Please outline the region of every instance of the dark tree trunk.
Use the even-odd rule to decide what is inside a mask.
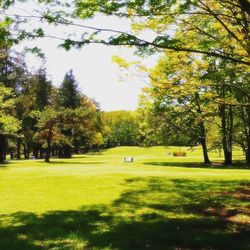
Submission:
[[[25,159],[29,159],[29,155],[30,151],[29,153],[29,148],[24,142],[23,147],[24,153],[24,157]]]
[[[33,148],[33,157],[34,155],[35,159],[38,159],[38,155],[39,149],[37,148]]]
[[[211,163],[210,159],[209,159],[207,146],[206,139],[206,129],[203,120],[199,123],[199,132],[200,142],[202,146],[203,154],[204,164],[206,165],[210,165]],[[200,116],[202,116],[202,109],[200,105],[200,98],[199,93],[196,93],[197,107],[197,111]]]
[[[0,135],[0,163],[4,163],[4,162],[6,159],[6,154],[7,144],[7,140],[6,136],[2,135]]]
[[[10,151],[10,159],[13,160],[14,159],[14,155],[13,148],[11,148]]]
[[[246,133],[247,131],[246,136],[247,140],[246,141],[246,152],[245,150],[246,156],[246,163],[249,167],[250,165],[250,107],[249,105],[246,109],[248,110],[246,110],[247,112],[247,121],[245,127],[246,125]],[[250,101],[250,98],[248,98],[248,101]]]
[[[200,142],[202,146],[203,156],[205,166],[206,165],[210,165],[211,163],[210,159],[209,159],[207,146],[206,139],[206,133],[204,124],[203,121],[200,125],[200,127],[201,137]]]
[[[233,126],[233,114],[231,105],[228,109],[228,113],[226,110],[226,107],[223,103],[220,107],[221,124],[222,140],[223,149],[224,155],[224,163],[227,167],[228,166],[232,165],[232,144]]]
[[[47,142],[47,146],[45,156],[45,162],[49,162],[50,161],[51,153],[51,142],[48,138]]]
[[[203,153],[204,164],[206,165],[210,165],[211,163],[210,159],[209,159],[207,147],[206,140],[204,139],[202,140],[201,141],[201,142]]]
[[[56,155],[60,158],[63,158],[63,151],[62,147],[59,147],[58,150],[58,154]]]
[[[40,148],[39,151],[39,159],[43,159],[44,157],[44,152],[42,148]]]
[[[17,142],[17,160],[20,160],[21,158],[21,141],[18,137]]]
[[[71,146],[67,145],[65,145],[64,148],[64,158],[71,158],[72,156],[72,151]]]
[[[247,166],[250,166],[250,140],[249,140],[247,149],[246,150],[246,162]]]
[[[56,156],[56,149],[57,148],[53,147],[52,146],[51,153],[52,156]]]
[[[203,120],[202,123],[201,121],[199,125],[200,129],[200,133],[199,131],[200,137],[200,142],[202,146],[203,158],[205,166],[206,165],[210,165],[211,163],[210,159],[209,159],[207,146],[206,139],[206,131],[205,126]],[[198,112],[201,114],[202,113],[200,107],[199,106]]]

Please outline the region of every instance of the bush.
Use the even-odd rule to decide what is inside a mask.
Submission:
[[[185,157],[187,153],[185,152],[173,152],[173,156],[176,157]]]

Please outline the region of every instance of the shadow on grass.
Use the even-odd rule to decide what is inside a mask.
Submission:
[[[60,165],[92,165],[103,164],[103,162],[99,161],[78,161],[70,160],[66,161],[60,160],[51,160],[50,162],[40,161],[39,163],[43,164]]]
[[[0,164],[0,170],[2,168],[6,168],[10,166],[12,163],[13,165],[13,162],[8,160],[5,161],[1,163]]]
[[[94,151],[86,153],[86,155],[102,155],[103,153],[104,151],[105,153],[105,150],[101,150],[99,151]]]
[[[159,166],[175,167],[194,168],[199,168],[218,169],[244,169],[249,170],[250,168],[250,167],[245,165],[245,163],[241,161],[238,161],[234,163],[233,166],[226,166],[221,163],[215,162],[210,165],[205,165],[204,163],[198,162],[145,162],[143,163],[144,165]]]
[[[231,195],[241,189],[246,189],[250,187],[250,182],[210,181],[199,182],[182,179],[171,180],[163,178],[149,178],[135,178],[127,179],[125,184],[127,189],[121,196],[110,205],[101,205],[89,207],[84,207],[80,210],[62,211],[53,211],[40,215],[32,213],[20,212],[8,215],[2,215],[0,219],[0,249],[12,250],[59,249],[96,249],[118,249],[123,250],[156,249],[238,249],[243,250],[250,248],[249,235],[250,231],[249,224],[227,219],[229,215],[217,213],[206,213],[208,208],[218,211],[229,209],[230,205],[235,204],[236,213],[247,206],[247,202],[241,201],[238,196]]]

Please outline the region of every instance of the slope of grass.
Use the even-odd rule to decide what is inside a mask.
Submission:
[[[38,160],[20,161],[12,161],[0,168],[0,250],[39,249],[119,249],[123,250],[138,249],[250,249],[250,170],[233,168],[228,169],[220,166],[207,167],[203,166],[200,149],[195,149],[192,153],[189,149],[187,157],[175,158],[171,156],[166,156],[166,151],[175,151],[179,148],[154,147],[150,148],[122,147],[62,160],[54,159],[48,164]],[[131,163],[123,163],[123,156],[134,156],[135,162]],[[218,153],[214,152],[211,155],[212,159],[218,161]],[[241,152],[234,152],[237,159],[242,159]]]

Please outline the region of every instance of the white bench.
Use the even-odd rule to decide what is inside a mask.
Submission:
[[[127,157],[124,157],[124,162],[133,162],[134,158],[133,160],[133,157],[129,156],[125,156]]]

